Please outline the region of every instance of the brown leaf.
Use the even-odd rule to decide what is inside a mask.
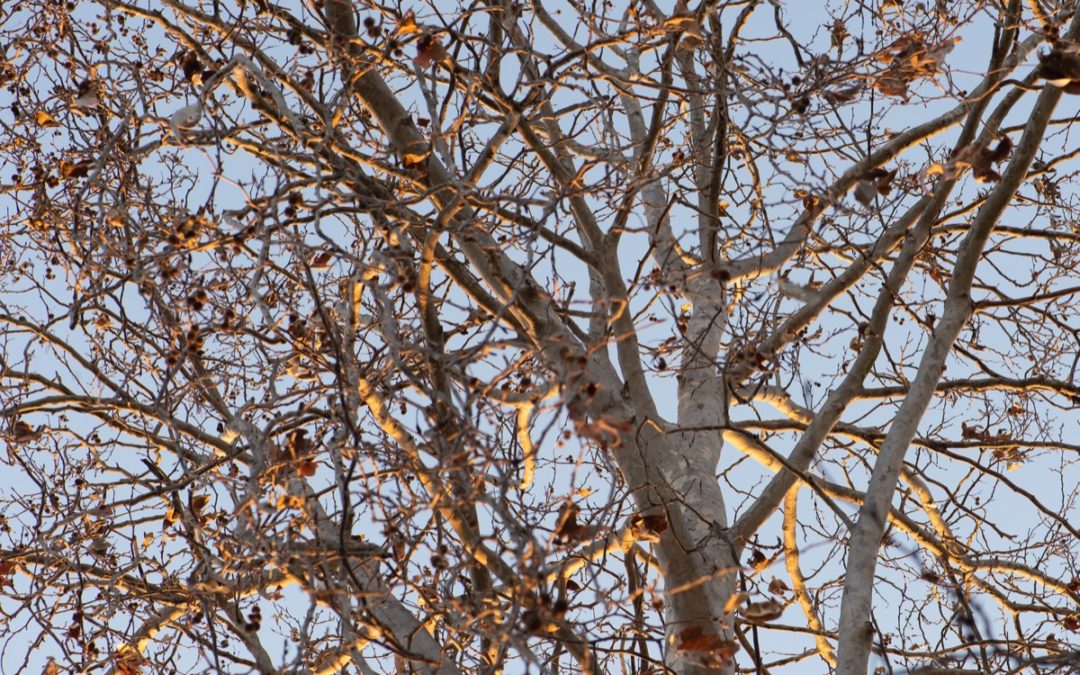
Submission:
[[[784,608],[783,604],[774,599],[768,599],[763,601],[750,603],[743,608],[740,613],[743,618],[753,623],[761,623],[778,619],[783,613]]]
[[[723,638],[715,632],[705,632],[701,626],[689,626],[678,633],[678,642],[677,649],[684,651],[710,653],[719,658],[725,660],[730,659],[740,648],[737,642]]]
[[[656,534],[660,534],[668,529],[668,522],[666,514],[660,513],[658,514],[648,515],[641,517],[641,525],[647,530]]]
[[[310,442],[307,438],[308,431],[304,429],[294,429],[287,437],[286,451],[289,459],[294,460],[302,459],[308,455],[311,449]]]
[[[62,178],[67,179],[84,177],[88,175],[90,169],[93,165],[93,161],[89,160],[83,160],[73,163],[69,162],[65,160],[61,160],[59,164],[59,171]]]
[[[448,58],[448,54],[437,37],[430,35],[424,35],[417,43],[417,55],[414,59],[414,63],[421,68],[427,68],[433,64],[441,62]]]
[[[888,73],[875,79],[874,85],[883,95],[899,98],[907,99],[910,80],[904,78],[895,73]]]
[[[754,549],[748,561],[749,565],[754,569],[756,573],[759,573],[769,566],[770,561],[760,549]]]
[[[182,62],[182,68],[184,79],[196,86],[201,86],[203,79],[203,69],[196,52],[192,51],[188,51],[185,55]]]
[[[309,460],[300,461],[296,466],[297,472],[304,477],[310,477],[315,475],[317,467],[316,462]]]
[[[30,443],[37,440],[41,437],[42,433],[40,428],[36,429],[32,427],[23,420],[18,420],[12,426],[12,440],[17,443],[22,444]]]
[[[770,582],[768,588],[769,592],[775,595],[781,596],[783,595],[791,590],[784,581],[775,577]]]
[[[596,527],[582,525],[577,522],[577,517],[581,509],[575,504],[568,502],[561,508],[556,533],[556,543],[574,545],[596,533]]]
[[[656,514],[647,516],[640,514],[634,514],[630,520],[630,530],[635,540],[641,543],[655,543],[660,541],[660,534],[668,528],[667,517],[663,514]]]
[[[749,594],[744,592],[738,592],[731,595],[726,602],[724,608],[724,614],[729,615],[735,613],[743,604],[749,600]]]
[[[313,270],[320,270],[327,269],[330,265],[330,263],[333,259],[333,254],[328,251],[324,251],[315,256],[310,263],[310,268]]]
[[[192,513],[196,516],[199,516],[208,503],[210,499],[208,495],[196,495],[192,497],[191,506]]]
[[[833,23],[830,30],[832,46],[839,51],[843,50],[844,44],[847,37],[849,36],[849,32],[843,20],[836,18]]]
[[[1012,147],[1012,140],[1007,136],[1002,136],[997,145],[993,150],[989,151],[987,157],[990,162],[996,164],[1005,161],[1011,153]]]
[[[142,671],[142,667],[145,661],[139,654],[132,651],[116,656],[114,661],[115,667],[115,672],[119,675],[141,675]]]
[[[55,128],[60,126],[53,116],[48,112],[44,110],[37,110],[35,113],[35,121],[38,126],[45,128]]]
[[[898,169],[886,170],[878,166],[867,173],[867,177],[873,179],[875,184],[876,189],[879,194],[886,196],[892,192],[892,183],[898,173]]]
[[[402,18],[398,24],[396,34],[400,37],[409,35],[420,31],[420,28],[415,19],[414,13],[411,9]]]

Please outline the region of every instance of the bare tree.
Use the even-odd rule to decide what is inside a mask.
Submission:
[[[1003,673],[1076,671],[1080,605],[1076,422],[1080,240],[1072,128],[1080,85],[1080,13],[1066,0],[836,3],[492,0],[470,3],[27,0],[3,4],[3,229],[0,244],[0,420],[5,462],[0,491],[0,671],[60,673],[675,672]]]

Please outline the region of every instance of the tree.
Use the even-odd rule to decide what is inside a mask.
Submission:
[[[769,2],[455,3],[29,0],[3,4],[4,203],[0,417],[6,453],[0,540],[3,670],[150,672],[825,672],[1072,672],[1080,647],[1075,423],[1079,246],[1071,132],[1080,73],[1074,2],[786,3]]]

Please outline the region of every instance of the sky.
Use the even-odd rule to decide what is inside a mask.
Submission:
[[[261,168],[242,153],[228,159],[193,147],[186,154],[192,176],[191,189],[195,196],[211,187],[211,174],[222,160],[226,169],[217,203],[222,210],[243,204],[244,191],[271,190],[272,185],[258,186]],[[588,456],[582,449],[571,446],[569,454],[577,468],[549,460],[557,454],[549,444],[542,453],[549,461],[541,462],[537,477],[537,494],[547,501],[546,488],[554,494],[568,495],[591,484],[606,486],[607,480],[593,474],[586,464],[577,460]],[[985,17],[975,22],[948,59],[949,75],[961,88],[967,88],[966,81],[975,82],[984,66],[990,32]],[[1057,503],[1048,493],[1070,494],[1070,485],[1075,483],[1076,469],[1049,456],[1017,466],[1007,475],[1026,485],[1040,485],[1048,502]],[[823,399],[825,391],[843,375],[834,351],[817,355],[807,350],[800,352],[800,374],[807,383],[789,390],[806,394],[812,407]],[[916,93],[927,93],[928,99],[916,95],[908,105],[896,105],[880,123],[876,133],[885,134],[887,129],[900,130],[950,106],[951,101],[936,98],[940,84],[925,82]],[[1006,494],[995,495],[995,523],[1008,533],[1025,534],[1033,516],[1027,505]],[[735,490],[753,491],[762,485],[766,474],[749,462],[734,461],[726,454],[721,478]],[[827,25],[822,7],[815,3],[802,3],[785,11],[786,24],[794,30]],[[923,425],[957,430],[962,422],[971,420],[971,411],[953,408],[943,399],[928,416]],[[919,355],[925,342],[925,334],[911,323],[890,325],[890,338],[908,354]],[[674,377],[666,373],[655,373],[651,380],[655,397],[667,419],[675,419]],[[917,449],[912,452],[940,484],[937,490],[963,486],[969,478],[956,475],[951,464],[935,474],[935,461]],[[834,533],[823,533],[820,542],[807,544],[803,552],[803,569],[812,570],[833,556],[827,537]],[[744,34],[747,39],[772,37],[776,33],[770,11],[755,12]],[[860,425],[885,426],[893,408],[868,403],[857,408]],[[767,55],[771,65],[792,76],[798,73],[790,50],[778,42],[768,48]],[[648,243],[643,235],[627,235],[620,248],[620,256],[627,261],[637,260]],[[853,129],[860,129],[870,110],[862,106],[850,106],[836,112]],[[779,205],[771,213],[776,234],[781,236],[795,214],[792,208]],[[842,317],[826,317],[822,321],[825,328],[845,329],[835,337],[841,350],[853,336]],[[577,281],[580,298],[589,284],[578,269],[576,278],[564,259],[556,262],[562,281]],[[7,673],[13,663],[23,662],[16,643],[10,643],[0,658],[0,669]],[[805,168],[806,175],[824,180],[836,168],[811,161]],[[1017,133],[1023,126],[1029,103],[1023,103],[1014,110],[1007,121]],[[763,407],[735,409],[735,418],[744,419],[757,415],[775,418],[775,412]],[[989,324],[979,338],[992,350],[996,343],[1010,340],[1008,335],[997,334]],[[883,606],[901,597],[904,589],[883,584],[880,590]],[[782,672],[803,673],[821,672],[821,662],[810,661]],[[166,117],[177,110],[182,102],[175,98],[163,101],[156,114]],[[34,672],[51,653],[47,647],[37,651],[29,662],[28,672]],[[597,489],[591,498],[581,501],[586,507],[611,500],[607,489]],[[666,308],[669,317],[678,313],[682,300],[674,296],[665,299],[657,308]],[[1055,118],[1067,118],[1077,113],[1074,100],[1064,99]],[[841,302],[840,309],[857,312],[868,307],[865,297],[853,297],[848,305]],[[9,494],[22,488],[17,478],[0,479],[0,489]],[[910,546],[901,543],[887,554],[916,559]],[[830,37],[823,28],[815,34],[813,45],[825,51]],[[866,235],[875,235],[885,218],[867,217]],[[1062,414],[1054,420],[1064,429],[1076,427],[1076,416]],[[691,211],[679,205],[672,211],[675,219],[691,223]],[[748,205],[734,201],[729,205],[734,218],[748,213]],[[536,271],[541,277],[550,272],[550,260],[536,260]],[[762,534],[762,542],[768,544],[775,536],[777,522],[773,522]],[[1038,245],[1019,240],[1008,244],[1021,253]],[[839,587],[833,586],[824,591],[834,605],[839,599]],[[141,310],[137,295],[131,293],[129,310],[137,315]],[[657,341],[670,334],[670,322],[656,328]],[[772,280],[768,280],[747,292],[769,293]],[[786,450],[794,438],[775,438],[776,449]],[[1071,140],[1065,131],[1052,141],[1068,148]],[[837,570],[831,567],[819,571],[822,579],[835,578]],[[985,619],[987,631],[994,632],[994,616],[989,609]],[[793,606],[783,618],[788,621],[802,620]],[[20,299],[28,311],[36,310],[35,300]],[[333,240],[338,233],[329,224],[324,235]],[[550,414],[540,419],[538,428],[557,418]],[[963,189],[965,194],[981,188],[969,182]],[[0,197],[0,209],[11,211],[11,204]],[[785,196],[768,194],[766,200],[780,202]],[[793,278],[804,279],[804,271],[794,270]],[[762,631],[762,642],[770,641],[769,631]],[[871,26],[858,26],[866,34],[873,32]],[[538,30],[535,40],[550,39]],[[812,509],[810,502],[804,498],[802,509]],[[998,277],[1004,289],[1008,287],[1004,275]],[[260,636],[271,631],[268,620]],[[416,97],[415,89],[407,90],[404,95]],[[58,278],[53,286],[61,289],[63,280]],[[829,452],[842,452],[842,447],[830,447]],[[78,11],[95,11],[84,4]],[[738,502],[728,505],[737,514]],[[528,246],[519,255],[529,256]],[[880,137],[871,137],[868,142],[875,143]],[[824,105],[819,98],[812,105]],[[849,517],[855,512],[846,506]],[[1017,218],[1025,211],[1017,209]],[[0,175],[8,174],[6,166]]]

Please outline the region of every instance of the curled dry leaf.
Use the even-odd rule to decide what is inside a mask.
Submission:
[[[448,54],[437,36],[429,35],[425,35],[418,40],[417,45],[417,55],[414,59],[414,63],[421,68],[427,68],[433,64],[441,62],[448,58]]]
[[[414,11],[409,10],[398,23],[396,31],[396,36],[401,37],[420,32],[420,28],[415,19]]]
[[[330,263],[333,259],[333,254],[328,251],[323,251],[316,255],[310,262],[310,268],[313,270],[323,270],[329,268]]]
[[[740,611],[740,615],[746,620],[752,623],[762,623],[778,619],[783,613],[784,605],[775,599],[768,599],[763,601],[749,603]]]
[[[727,616],[733,614],[741,608],[743,604],[747,602],[750,597],[748,593],[742,592],[738,592],[731,595],[726,602],[724,608],[724,612]]]
[[[577,517],[580,512],[580,507],[568,501],[561,509],[555,534],[557,543],[567,545],[575,545],[592,536],[598,531],[596,527],[578,524]]]
[[[890,64],[875,80],[874,86],[885,95],[907,99],[909,86],[914,80],[922,78],[933,78],[938,74],[945,58],[960,40],[959,38],[949,38],[933,45],[927,45],[920,35],[909,35],[899,38],[884,50],[875,55],[876,60]]]
[[[725,639],[713,631],[707,631],[699,626],[689,626],[678,633],[676,648],[681,651],[693,653],[700,657],[705,657],[703,662],[713,665],[719,666],[730,662],[731,658],[739,651],[739,644],[733,640]]]
[[[669,528],[666,514],[660,513],[650,515],[634,514],[631,518],[631,530],[635,540],[641,543],[655,543],[660,541],[660,535]]]
[[[849,35],[849,32],[843,20],[838,18],[833,21],[830,31],[830,35],[831,45],[839,51],[842,51],[846,40]]]
[[[210,499],[208,495],[193,495],[191,503],[191,508],[192,512],[195,516],[199,516],[208,503]]]
[[[19,444],[26,444],[35,441],[42,436],[42,432],[40,427],[36,429],[22,420],[17,420],[12,426],[11,432],[12,440]]]
[[[768,588],[769,592],[775,595],[782,596],[791,590],[784,581],[775,577],[770,582]]]
[[[748,560],[749,565],[754,569],[755,573],[760,573],[766,568],[767,568],[771,561],[760,549],[754,549],[751,554]]]
[[[0,562],[0,589],[13,583],[12,577],[17,570],[17,566],[12,561],[4,560]]]
[[[1011,153],[1012,145],[1011,139],[1006,136],[1001,138],[994,148],[990,148],[989,143],[979,144],[973,143],[958,149],[953,154],[952,158],[945,164],[935,163],[928,167],[925,172],[927,176],[941,175],[948,180],[954,180],[960,177],[966,171],[970,169],[977,182],[983,183],[1000,181],[1001,175],[992,167],[1005,161]]]
[[[53,116],[48,112],[44,110],[37,110],[35,113],[35,121],[37,125],[43,128],[55,128],[60,126]]]
[[[187,51],[183,59],[181,65],[182,70],[185,80],[196,86],[201,86],[203,82],[203,68],[196,52],[192,51]]]
[[[90,170],[93,165],[93,161],[89,160],[82,160],[73,163],[62,159],[59,163],[59,172],[62,178],[67,179],[79,178],[87,176]]]

